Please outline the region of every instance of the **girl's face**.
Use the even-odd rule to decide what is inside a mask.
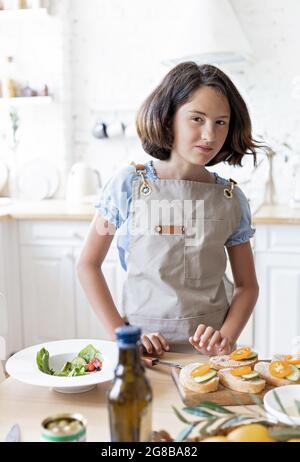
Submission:
[[[230,107],[227,98],[221,93],[211,87],[203,85],[196,90],[189,102],[186,103],[178,109],[173,120],[173,126],[174,140],[171,157],[178,156],[189,163],[196,165],[206,165],[221,149],[226,139],[229,130],[230,112]],[[206,147],[211,149],[204,149]]]

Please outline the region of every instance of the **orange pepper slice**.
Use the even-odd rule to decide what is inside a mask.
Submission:
[[[296,365],[300,364],[300,355],[288,355],[284,357],[284,361],[288,362],[289,364]]]
[[[238,367],[231,370],[231,374],[234,376],[239,377],[243,375],[250,374],[252,371],[251,366],[240,366],[242,367]]]
[[[253,354],[251,348],[246,347],[244,348],[239,348],[231,353],[230,355],[230,359],[240,361],[238,360],[246,359]]]
[[[198,366],[194,369],[193,369],[191,373],[192,377],[198,377],[204,375],[209,372],[211,368],[210,364],[204,364],[200,366]]]
[[[290,364],[285,361],[272,361],[269,366],[269,371],[272,376],[279,378],[284,378],[290,374],[292,373],[292,368]]]

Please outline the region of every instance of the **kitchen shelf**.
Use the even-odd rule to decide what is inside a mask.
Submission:
[[[2,20],[6,21],[7,20],[24,20],[37,18],[44,17],[49,14],[47,8],[30,8],[26,9],[14,9],[0,10],[0,21]]]
[[[50,96],[38,96],[36,97],[25,97],[5,98],[0,98],[0,107],[3,106],[20,106],[24,105],[41,104],[48,104],[52,102],[54,97]]]

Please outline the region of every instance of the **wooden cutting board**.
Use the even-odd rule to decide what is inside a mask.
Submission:
[[[173,367],[171,373],[175,384],[178,390],[182,400],[185,405],[189,406],[193,406],[197,405],[201,401],[206,400],[211,401],[217,404],[227,406],[237,406],[243,404],[243,405],[256,404],[248,393],[242,393],[234,391],[224,387],[222,384],[219,384],[219,389],[215,392],[206,393],[202,394],[190,390],[181,385],[179,381],[179,377],[180,369]],[[267,384],[265,389],[260,393],[255,395],[262,401],[265,394],[274,387]]]

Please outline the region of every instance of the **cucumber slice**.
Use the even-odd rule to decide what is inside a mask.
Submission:
[[[217,376],[217,372],[215,370],[211,370],[211,371],[201,376],[193,378],[196,383],[203,383],[208,381]]]
[[[293,369],[291,374],[286,377],[284,378],[286,379],[295,382],[299,380],[300,378],[300,371],[296,366],[292,365],[291,364],[292,369]]]
[[[247,380],[251,380],[256,379],[260,377],[259,373],[255,372],[251,372],[253,373],[246,374],[241,376],[242,379]]]

